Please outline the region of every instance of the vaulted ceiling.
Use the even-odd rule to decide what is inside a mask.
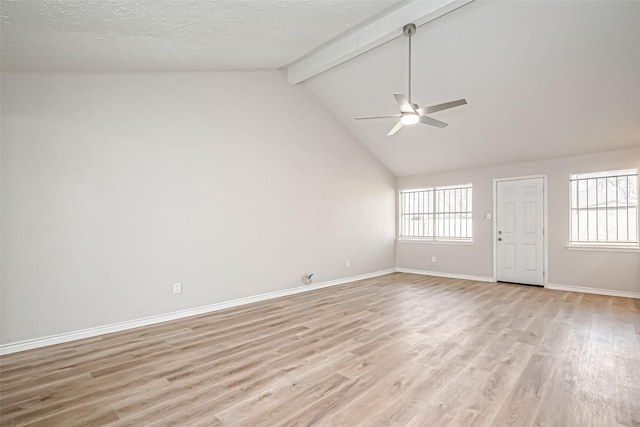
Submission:
[[[420,125],[402,128],[393,138],[385,135],[394,124],[393,119],[354,121],[355,116],[397,113],[393,92],[407,93],[407,38],[400,36],[303,82],[328,107],[336,117],[397,176],[540,159],[631,147],[640,145],[640,1],[475,1],[420,27],[413,39],[413,101],[425,106],[465,97],[470,104],[432,115],[450,125],[443,129]],[[54,0],[19,1],[2,0],[2,70],[47,72],[176,71],[282,68],[407,6],[407,1],[317,0],[156,0],[150,1]]]
[[[387,137],[386,132],[396,123],[392,120],[353,121],[356,116],[396,113],[397,109],[392,93],[407,93],[407,39],[401,37],[307,81],[314,92],[354,134],[398,176],[532,160],[640,146],[640,1],[475,1],[419,28],[413,40],[413,102],[426,106],[466,97],[468,105],[431,115],[450,124],[443,129],[420,125],[402,128],[395,136]]]

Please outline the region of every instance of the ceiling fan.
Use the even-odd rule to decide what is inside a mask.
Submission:
[[[393,95],[395,98],[400,110],[400,114],[360,117],[354,118],[358,120],[388,118],[399,118],[398,123],[386,134],[389,136],[393,135],[404,126],[420,123],[441,128],[445,128],[448,124],[428,116],[428,114],[448,109],[467,104],[466,99],[461,99],[444,103],[421,108],[416,104],[411,102],[411,37],[416,31],[416,25],[411,23],[403,26],[403,34],[409,38],[409,57],[408,86],[408,98],[398,92]]]

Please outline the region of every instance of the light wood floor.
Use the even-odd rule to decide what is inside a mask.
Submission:
[[[547,290],[533,287],[475,282],[396,273],[386,276],[226,310],[215,313],[1,357],[1,425],[57,426],[78,425],[294,426],[311,425],[334,426],[504,426],[640,426],[640,300]]]

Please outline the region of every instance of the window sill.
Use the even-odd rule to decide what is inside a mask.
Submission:
[[[473,245],[473,241],[446,240],[422,239],[396,239],[397,243],[421,244],[435,244],[456,245],[469,246]]]
[[[568,250],[583,251],[600,251],[623,252],[640,252],[640,247],[636,246],[628,245],[600,245],[578,244],[570,244],[566,246]]]

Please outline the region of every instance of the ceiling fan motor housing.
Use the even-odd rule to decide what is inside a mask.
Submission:
[[[408,23],[410,24],[406,24],[403,28],[403,34],[406,36],[410,36],[416,33],[416,25],[412,23]]]

